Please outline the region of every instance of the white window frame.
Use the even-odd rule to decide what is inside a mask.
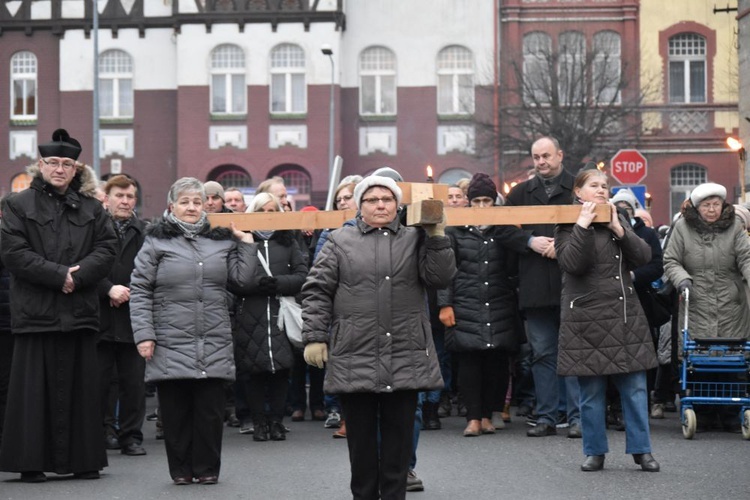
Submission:
[[[558,95],[560,103],[564,105],[577,105],[584,104],[587,95],[585,70],[586,56],[586,39],[584,33],[577,31],[567,31],[560,34],[558,40]],[[573,85],[573,89],[578,91],[576,96],[570,96],[571,92],[569,85]]]
[[[670,169],[670,218],[679,213],[679,209],[684,200],[688,198],[693,189],[699,185],[708,182],[708,169],[700,164],[692,163],[683,163]]]
[[[367,116],[388,116],[397,114],[397,64],[394,52],[387,48],[380,46],[373,46],[362,51],[359,60],[359,107],[360,115]],[[364,107],[364,86],[363,81],[373,80],[375,104],[375,109],[366,111]],[[388,83],[384,81],[391,77],[393,81],[391,90],[393,98],[392,109],[387,108],[387,98],[384,94],[387,90]]]
[[[707,48],[707,41],[705,37],[699,34],[690,32],[683,32],[675,35],[669,38],[668,45],[668,58],[667,77],[669,81],[668,94],[669,103],[706,103],[708,99]],[[694,83],[691,77],[691,63],[702,62],[703,66],[703,99],[692,101],[692,88],[691,83]],[[672,89],[671,68],[673,63],[677,64],[682,63],[683,67],[683,84],[684,100],[672,100]]]
[[[10,66],[10,114],[11,119],[22,120],[36,120],[38,112],[38,62],[35,54],[29,51],[19,51],[12,56]],[[21,85],[23,113],[17,114],[15,112],[16,92],[16,82]],[[34,108],[33,112],[29,112],[28,108],[28,96],[33,93],[33,103]],[[29,85],[33,85],[33,89],[29,92]]]
[[[239,46],[232,44],[222,44],[212,49],[210,57],[210,110],[211,114],[230,115],[243,115],[247,113],[246,63],[244,50]],[[214,108],[215,92],[224,91],[225,100],[223,109]],[[235,82],[243,90],[235,96],[234,89]],[[220,88],[216,86],[215,79],[222,80]]]
[[[474,113],[474,63],[472,51],[460,45],[454,45],[443,48],[439,53],[437,59],[437,102],[438,114],[468,115]],[[444,109],[442,96],[447,94],[450,99],[449,109]],[[446,79],[451,80],[447,88],[442,84]],[[468,85],[461,85],[462,81],[468,81]]]
[[[99,106],[101,119],[126,119],[133,118],[134,112],[133,67],[132,57],[125,51],[118,49],[112,49],[101,53],[99,57],[99,79],[100,83]],[[108,96],[101,90],[105,84],[111,84],[111,102],[103,102]],[[111,107],[111,114],[103,114]]]
[[[622,52],[621,35],[615,31],[608,30],[597,32],[594,36],[593,41],[594,53],[592,81],[592,88],[593,100],[599,103],[621,103],[621,93],[619,89],[621,78],[621,64]]]
[[[551,99],[550,59],[552,55],[552,38],[547,32],[535,31],[523,35],[523,66],[522,70],[523,82],[523,100],[528,104],[548,104]],[[538,71],[541,83],[529,82],[530,78],[535,77]]]
[[[270,57],[271,87],[269,95],[269,112],[274,113],[283,113],[294,114],[307,112],[306,60],[304,50],[296,44],[285,43],[277,46],[271,51]],[[283,100],[281,104],[281,109],[274,109],[275,83],[274,76],[283,76]],[[303,93],[295,99],[294,90],[294,80],[302,76],[302,83]]]

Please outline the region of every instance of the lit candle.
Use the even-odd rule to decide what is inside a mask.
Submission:
[[[429,164],[426,168],[427,176],[427,182],[429,183],[434,182],[433,175],[433,170],[431,166]]]

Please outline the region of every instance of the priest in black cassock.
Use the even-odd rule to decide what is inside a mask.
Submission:
[[[0,255],[11,276],[11,330],[16,338],[0,459],[0,470],[21,473],[21,481],[41,482],[46,480],[45,472],[74,475],[83,479],[97,479],[107,460],[101,429],[96,343],[99,326],[99,302],[96,285],[109,273],[115,257],[117,239],[108,216],[94,196],[97,181],[91,169],[77,162],[82,147],[63,128],[53,132],[53,141],[39,146],[40,160],[28,170],[33,179],[30,188],[6,200],[2,208],[3,219],[0,228]]]

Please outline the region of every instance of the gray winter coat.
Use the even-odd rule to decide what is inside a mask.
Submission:
[[[235,370],[231,330],[228,306],[229,300],[228,285],[242,291],[253,277],[258,265],[256,244],[237,243],[227,228],[208,228],[193,239],[188,239],[172,224],[163,220],[148,228],[145,241],[136,259],[131,281],[130,311],[135,343],[151,340],[156,342],[153,358],[146,364],[146,382],[167,380],[216,378],[230,380],[235,379]]]
[[[664,265],[666,277],[676,286],[685,279],[692,280],[689,310],[689,332],[693,337],[702,338],[721,337],[748,338],[750,331],[750,312],[746,294],[746,282],[750,282],[750,240],[735,217],[733,207],[725,203],[721,218],[713,224],[705,224],[693,206],[685,208],[684,217],[676,222],[665,250]],[[679,316],[681,332],[684,314],[681,310]]]
[[[455,271],[455,260],[448,237],[427,238],[421,229],[401,226],[397,218],[388,226],[380,229],[371,227],[359,219],[355,227],[344,227],[332,232],[316,260],[303,287],[303,336],[305,343],[329,342],[329,354],[324,387],[326,393],[389,392],[400,390],[431,390],[443,388],[443,382],[432,338],[427,308],[426,286],[441,288],[450,284]]]
[[[625,232],[622,238],[616,239],[611,231],[603,224],[594,224],[586,229],[576,224],[559,225],[555,232],[555,249],[562,274],[561,317],[558,362],[558,374],[565,376],[596,376],[643,371],[657,366],[655,351],[647,320],[630,277],[630,271],[649,262],[651,258],[650,246],[633,232],[625,220],[621,219]]]

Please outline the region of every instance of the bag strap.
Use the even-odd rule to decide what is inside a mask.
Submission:
[[[273,276],[271,272],[270,268],[265,258],[261,252],[260,251],[257,255],[260,262],[264,269],[268,275],[269,276]]]

